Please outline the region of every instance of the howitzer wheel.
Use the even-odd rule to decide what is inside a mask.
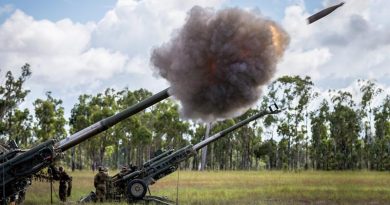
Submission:
[[[139,179],[135,179],[131,181],[130,181],[127,188],[127,193],[130,198],[138,200],[139,199],[143,199],[146,194],[147,190],[147,186],[145,182],[143,180]]]

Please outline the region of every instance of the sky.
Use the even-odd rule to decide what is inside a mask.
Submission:
[[[169,40],[185,21],[187,11],[195,5],[220,9],[231,7],[238,7],[255,11],[279,23],[290,36],[290,45],[278,67],[276,77],[284,75],[309,75],[321,90],[334,89],[356,90],[356,79],[376,80],[389,94],[390,86],[390,19],[387,15],[390,11],[390,0],[347,0],[345,5],[328,16],[310,25],[306,25],[306,18],[317,11],[339,2],[338,0],[188,0],[56,0],[0,0],[0,83],[4,82],[4,72],[10,70],[17,74],[24,63],[30,63],[33,74],[26,85],[31,92],[22,106],[31,108],[33,100],[45,97],[46,92],[51,91],[53,96],[63,100],[66,116],[70,116],[70,111],[80,94],[95,94],[111,87],[119,90],[125,87],[132,89],[145,88],[157,92],[170,85],[154,73],[149,62],[151,50]]]

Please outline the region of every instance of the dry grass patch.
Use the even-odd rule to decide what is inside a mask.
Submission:
[[[308,171],[300,172],[264,171],[208,171],[204,172],[184,171],[180,171],[179,176],[179,200],[180,204],[200,205],[226,205],[241,204],[245,205],[270,204],[386,204],[390,204],[390,175],[386,172],[369,172],[363,171],[331,172]],[[70,173],[73,177],[73,192],[70,201],[75,202],[82,196],[93,190],[93,173],[88,171]],[[150,187],[152,194],[159,196],[166,196],[172,200],[176,200],[177,176],[177,172],[157,182]],[[38,204],[49,204],[50,200],[48,183],[36,182],[29,188],[25,205]],[[58,190],[57,182],[54,187]],[[54,197],[57,204],[58,198]]]

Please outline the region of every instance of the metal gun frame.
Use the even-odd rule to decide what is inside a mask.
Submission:
[[[169,97],[168,88],[162,91],[110,117],[104,119],[58,142],[55,140],[51,139],[36,146],[28,150],[20,150],[15,143],[11,143],[10,149],[0,153],[0,204],[7,204],[11,197],[23,196],[27,188],[31,183],[31,179],[33,175],[52,164],[56,160],[60,158],[63,152],[104,131],[118,123],[135,114]],[[20,202],[24,199],[20,197],[18,202]]]
[[[217,140],[257,119],[269,114],[275,114],[281,112],[275,103],[274,106],[269,107],[270,111],[263,111],[251,117],[239,122],[232,126],[215,134],[208,138],[194,145],[189,145],[178,150],[171,149],[164,152],[146,162],[140,168],[133,168],[124,173],[118,173],[109,179],[106,197],[110,201],[120,201],[124,199],[131,203],[142,201],[146,202],[149,201],[153,201],[160,204],[172,204],[167,200],[163,202],[156,200],[154,200],[155,196],[146,196],[147,191],[149,190],[149,186],[152,185],[160,179],[174,172],[178,169],[180,163],[196,155],[198,150]],[[91,192],[90,194],[82,198],[79,202],[84,203],[94,201],[94,192]]]

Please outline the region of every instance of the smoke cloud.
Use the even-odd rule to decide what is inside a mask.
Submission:
[[[152,51],[151,61],[159,75],[168,80],[171,85],[169,92],[180,101],[182,106],[181,110],[183,117],[207,121],[211,121],[223,118],[229,118],[241,114],[258,100],[262,92],[262,86],[269,82],[276,70],[276,64],[283,54],[289,42],[289,38],[286,32],[274,22],[256,14],[237,8],[232,8],[216,11],[196,6],[190,10],[185,24],[170,41]]]

